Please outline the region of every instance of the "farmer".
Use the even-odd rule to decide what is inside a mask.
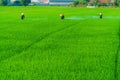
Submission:
[[[25,17],[24,13],[21,13],[21,19],[22,21]]]
[[[64,14],[60,14],[61,19],[63,20],[64,18]]]
[[[102,15],[103,16],[101,12],[100,11],[99,17],[100,15],[100,19],[102,19]]]

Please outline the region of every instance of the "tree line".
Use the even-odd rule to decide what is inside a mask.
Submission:
[[[17,4],[26,6],[32,1],[30,0],[23,0],[15,1],[14,3],[8,2],[11,0],[0,0],[0,5],[2,6],[13,5],[14,4],[19,5]]]
[[[120,0],[106,0],[106,2],[105,3],[101,2],[99,1],[101,0],[75,0],[74,2],[69,5],[76,7],[77,6],[88,6],[86,5],[95,6],[116,6],[116,7],[120,6]]]
[[[116,7],[120,6],[120,0],[112,0],[114,1],[110,0],[106,0],[106,3],[101,3],[100,0],[75,0],[69,5],[71,6],[75,6],[73,7],[80,6],[88,6],[86,5],[95,6],[118,6]],[[19,5],[17,4],[26,6],[32,1],[30,0],[18,0],[13,3],[9,3],[10,0],[0,0],[0,5],[4,6],[9,5],[10,5],[14,4]],[[111,3],[111,1],[112,1],[112,2]]]

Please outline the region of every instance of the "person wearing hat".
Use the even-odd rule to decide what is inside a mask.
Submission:
[[[25,17],[24,13],[21,13],[21,19],[22,21]]]
[[[100,19],[102,19],[103,16],[101,12],[100,13],[99,17],[100,15]]]
[[[60,14],[61,19],[63,20],[65,18],[64,15],[65,14]]]

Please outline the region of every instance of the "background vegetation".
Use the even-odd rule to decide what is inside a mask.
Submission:
[[[120,5],[120,1],[118,0],[113,0],[115,1],[110,0],[106,0],[106,2],[102,3],[104,2],[100,2],[100,0],[73,0],[75,1],[71,3],[70,6],[75,7],[81,7],[92,6],[96,6],[101,7],[99,6],[109,7],[107,6],[119,7]],[[28,6],[31,2],[31,0],[20,0],[16,1],[13,3],[8,3],[7,0],[0,0],[0,5],[3,6],[7,6],[7,5],[11,6],[9,5],[13,6],[11,5],[18,6]],[[36,3],[32,3],[32,5],[40,5],[38,2],[38,4]],[[48,5],[50,4],[45,4]],[[40,4],[42,5],[44,4]],[[112,1],[112,2],[111,3],[111,1]]]
[[[88,6],[86,5],[91,6],[98,6],[98,7],[102,6],[109,7],[107,6],[112,6],[119,7],[120,5],[119,6],[120,2],[119,0],[114,0],[112,3],[111,0],[106,0],[106,2],[104,3],[102,3],[98,0],[75,0],[72,4],[71,2],[71,7],[73,4],[74,7],[79,6],[77,7],[82,6]]]
[[[32,1],[28,0],[24,0],[18,1],[20,0],[13,2],[15,3],[10,3],[10,5],[7,1],[9,0],[0,0],[0,5],[5,6],[9,5],[22,6],[22,5],[26,6]]]

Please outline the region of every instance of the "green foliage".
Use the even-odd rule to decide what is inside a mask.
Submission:
[[[0,5],[6,6],[7,4],[7,0],[0,0]]]
[[[120,1],[119,0],[115,0],[114,4],[117,8],[119,5]]]
[[[75,6],[75,7],[79,5],[88,6],[86,5],[93,6],[91,5],[96,6],[105,6],[103,7],[113,6],[118,7],[120,2],[119,0],[115,0],[113,4],[113,1],[112,4],[110,0],[106,0],[106,3],[102,3],[98,1],[100,0],[76,0],[72,3],[74,4],[70,4]]]
[[[79,0],[79,4],[80,4],[84,5],[88,3],[88,0]]]
[[[73,3],[75,7],[79,4],[79,1],[74,1]]]
[[[32,1],[28,0],[21,0],[21,1],[24,6],[26,6]]]
[[[80,4],[81,5],[85,5],[90,1],[88,0],[75,0],[73,3],[75,7]]]

